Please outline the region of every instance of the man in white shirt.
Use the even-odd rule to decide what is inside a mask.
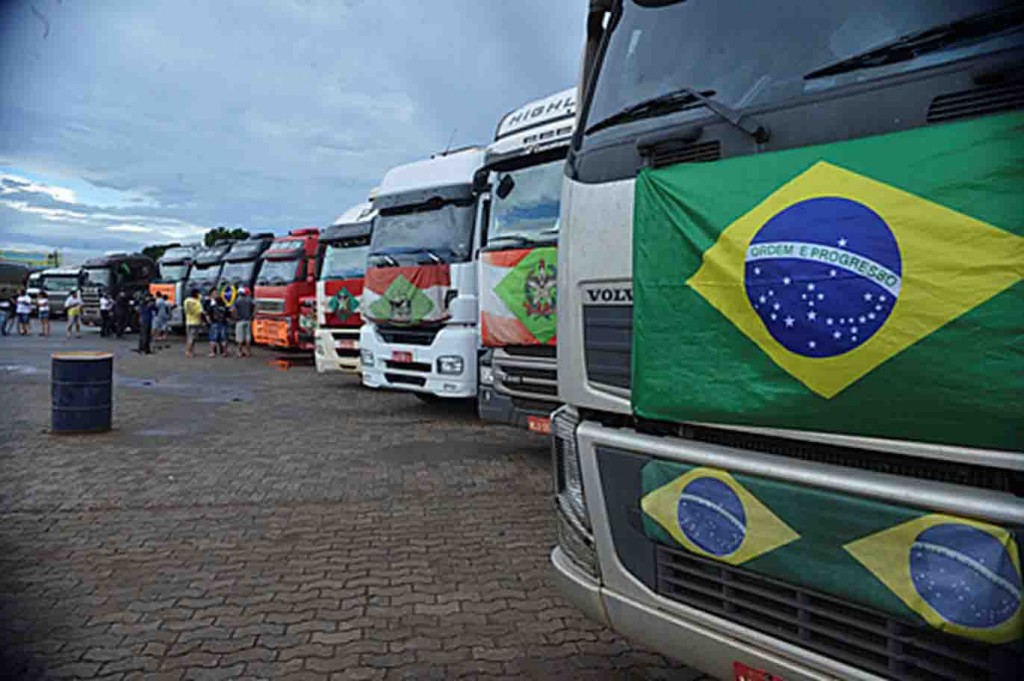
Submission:
[[[105,291],[101,294],[99,307],[101,316],[101,328],[100,335],[105,337],[110,335],[111,331],[111,320],[114,302],[108,293]]]
[[[22,289],[16,301],[16,311],[18,327],[18,334],[27,336],[30,332],[30,316],[33,306],[32,298],[28,294],[26,290]]]

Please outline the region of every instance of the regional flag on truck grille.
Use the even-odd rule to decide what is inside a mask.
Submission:
[[[633,408],[643,417],[805,429],[1010,449],[1020,448],[1024,358],[1018,346],[1024,330],[1024,191],[1024,115],[1013,114],[816,147],[640,172],[635,189]]]
[[[540,248],[485,252],[481,254],[482,289],[481,294],[481,332],[483,345],[489,347],[509,345],[555,345],[557,329],[556,306],[557,247],[541,247]]]
[[[448,315],[446,298],[451,284],[449,264],[383,267],[370,268],[366,272],[360,306],[364,317],[378,323],[401,325],[414,325],[422,323],[443,321]]]

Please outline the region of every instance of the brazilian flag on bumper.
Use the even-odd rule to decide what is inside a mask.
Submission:
[[[632,402],[637,414],[647,418],[813,430],[1019,451],[1024,413],[1024,162],[1024,114],[1009,114],[851,141],[720,161],[643,170],[637,178],[634,220],[634,338]]]

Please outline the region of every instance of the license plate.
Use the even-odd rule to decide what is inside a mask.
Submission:
[[[734,673],[734,681],[784,681],[783,677],[775,675],[763,670],[750,667],[742,663],[734,661],[733,665]]]
[[[413,363],[413,356],[412,352],[404,351],[393,351],[391,358],[393,362],[404,363]]]
[[[343,339],[337,341],[336,346],[337,349],[348,350],[352,350],[356,348],[356,341],[349,339]]]
[[[550,418],[546,417],[528,416],[527,422],[529,431],[544,434],[550,434],[551,430],[550,425]]]

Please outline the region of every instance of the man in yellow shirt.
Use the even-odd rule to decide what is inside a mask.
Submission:
[[[194,357],[194,344],[200,328],[203,322],[204,311],[198,290],[194,289],[190,291],[190,296],[183,302],[183,309],[186,325],[186,338],[185,353],[186,357]]]

